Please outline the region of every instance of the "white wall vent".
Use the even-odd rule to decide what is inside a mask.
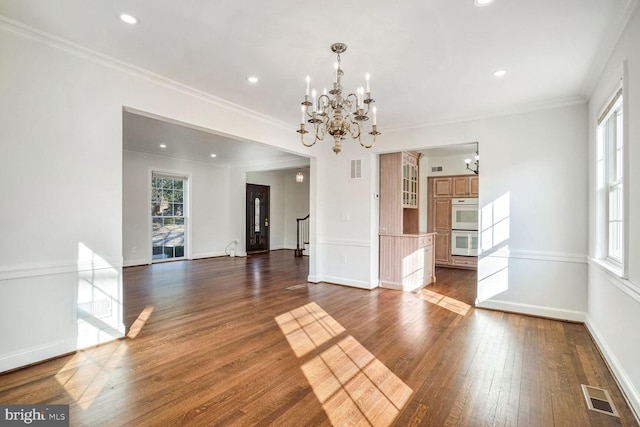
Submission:
[[[443,171],[443,167],[441,166],[433,166],[432,168],[432,172],[441,172]]]
[[[362,178],[362,159],[355,159],[351,160],[351,179],[357,179]]]

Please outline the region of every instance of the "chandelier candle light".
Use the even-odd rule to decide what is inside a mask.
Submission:
[[[301,134],[301,141],[304,146],[310,147],[323,140],[327,133],[334,138],[333,150],[337,155],[342,149],[341,143],[348,134],[352,139],[357,139],[361,146],[369,149],[375,144],[376,135],[381,135],[377,130],[375,101],[370,95],[370,77],[368,72],[365,76],[365,88],[361,87],[357,89],[356,93],[351,93],[343,97],[341,81],[343,74],[340,64],[340,54],[346,52],[347,46],[343,43],[335,43],[331,45],[331,50],[338,56],[335,65],[335,76],[332,90],[324,90],[322,95],[318,97],[315,89],[310,90],[310,77],[306,76],[306,88],[304,100],[301,104],[301,120],[300,129],[296,131]],[[368,133],[374,137],[368,146],[361,141],[361,122],[368,121],[370,111],[372,116],[372,130]],[[304,140],[304,134],[309,133],[305,128],[305,122],[313,124],[314,141],[308,145]]]

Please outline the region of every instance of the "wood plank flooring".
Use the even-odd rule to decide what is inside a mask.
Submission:
[[[0,403],[70,403],[71,425],[148,426],[274,425],[279,426],[366,425],[427,426],[633,426],[637,423],[583,325],[477,309],[473,309],[475,272],[438,268],[438,282],[417,293],[380,289],[369,291],[327,284],[307,284],[307,257],[295,258],[292,251],[279,251],[243,258],[222,258],[161,264],[124,269],[125,318],[131,337],[0,376]],[[585,384],[608,389],[622,418],[588,411],[579,384]]]

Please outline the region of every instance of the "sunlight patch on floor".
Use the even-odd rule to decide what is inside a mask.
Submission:
[[[302,366],[302,370],[331,421],[335,425],[357,425],[364,421],[377,426],[386,426],[391,425],[412,394],[412,390],[368,351],[353,336],[348,336]]]
[[[453,312],[462,316],[464,316],[468,313],[471,308],[470,305],[452,298],[430,290],[424,288],[419,293],[420,297],[426,301]]]
[[[154,308],[153,306],[147,306],[139,315],[132,325],[127,335],[127,337],[131,339],[135,339],[141,331],[144,326],[150,317],[152,312],[153,312]]]
[[[122,342],[111,344],[108,348],[113,349],[108,355],[102,356],[96,356],[97,352],[93,352],[89,353],[81,352],[76,353],[55,376],[56,380],[65,390],[70,397],[76,402],[78,406],[84,410],[88,410],[97,397],[107,384],[113,371],[118,368],[121,360],[127,350],[126,342]]]
[[[414,391],[409,387],[352,336],[348,335],[338,341],[339,335],[346,331],[340,324],[315,303],[311,303],[278,316],[275,318],[295,354],[299,357],[312,354],[321,345],[335,343],[303,364],[301,368],[315,394],[333,425],[363,425],[386,426],[391,425],[409,399]]]
[[[284,334],[297,357],[301,357],[310,352],[339,334],[345,331],[343,327],[314,302],[313,302],[283,314],[276,317],[275,319]]]

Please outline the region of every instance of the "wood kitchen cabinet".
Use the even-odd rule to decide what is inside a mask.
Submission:
[[[418,166],[419,154],[412,152],[387,153],[380,156],[380,232],[395,234],[415,234],[419,232],[419,214],[418,210],[419,202],[419,188],[418,184],[419,170]]]
[[[434,242],[434,234],[419,234],[399,236],[380,234],[380,287],[408,291],[419,289],[435,281],[435,266],[433,240]]]
[[[451,196],[445,197],[437,197],[434,195],[431,199],[428,204],[429,213],[428,218],[428,231],[436,233],[434,241],[435,261],[437,265],[450,264],[451,250]],[[435,189],[439,182],[434,178],[430,188]]]
[[[441,230],[436,232],[434,240],[434,260],[437,265],[451,265],[451,234],[450,230],[446,231]]]
[[[452,236],[451,231],[452,223],[451,199],[461,197],[478,197],[479,179],[474,175],[461,175],[459,176],[433,177],[428,178],[428,232],[436,233],[434,237],[434,259],[437,266],[473,269],[477,268],[477,257],[452,256],[451,240]]]
[[[419,233],[419,154],[412,152],[381,154],[380,157],[380,287],[410,291],[418,289],[435,281],[434,237],[433,233]]]
[[[458,176],[452,177],[453,193],[453,197],[478,197],[479,191],[479,181],[478,176]]]
[[[477,257],[462,256],[452,255],[450,261],[452,265],[458,268],[466,268],[477,269]]]
[[[449,197],[453,195],[452,186],[452,177],[435,177],[430,179],[431,183],[429,187],[430,194],[434,197]]]
[[[434,199],[432,204],[433,208],[433,213],[432,217],[433,221],[433,230],[451,230],[451,223],[452,219],[451,212],[451,198],[445,199]]]

